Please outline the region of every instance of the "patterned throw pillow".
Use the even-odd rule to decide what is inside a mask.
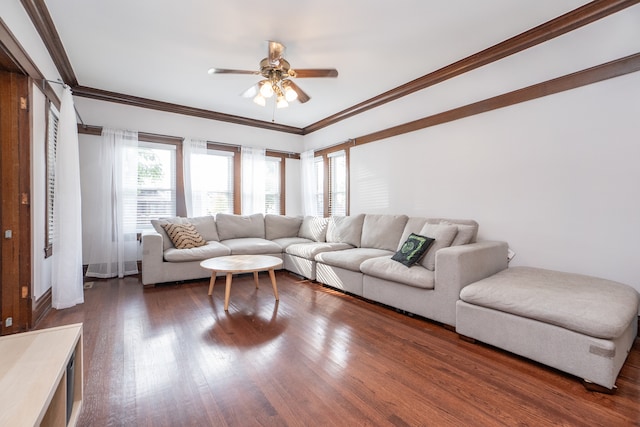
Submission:
[[[162,224],[163,228],[166,232],[176,249],[188,249],[202,246],[206,244],[205,240],[202,237],[196,230],[194,225],[188,222],[182,224],[170,223]]]
[[[419,261],[425,253],[429,247],[435,240],[431,238],[411,233],[403,244],[399,251],[394,254],[391,259],[399,262],[408,267],[409,267]]]

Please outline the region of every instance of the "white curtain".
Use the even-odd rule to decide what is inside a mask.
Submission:
[[[79,164],[79,151],[76,116],[71,89],[65,85],[62,97],[58,130],[55,169],[55,178],[53,219],[54,229],[52,271],[52,306],[57,309],[67,308],[84,302],[82,270],[82,233],[81,210],[81,194]]]
[[[266,169],[266,153],[264,148],[243,147],[241,149],[242,180],[241,178],[242,192],[242,215],[249,215],[259,213],[265,213],[265,195],[266,185],[265,181]]]
[[[207,141],[200,139],[188,138],[183,141],[184,184],[187,215],[189,217],[205,216],[207,214],[206,209],[206,201],[208,188],[206,180],[202,178],[202,173],[197,173],[202,164],[203,157],[207,155]]]
[[[99,182],[95,189],[98,193],[101,201],[91,208],[101,227],[90,242],[87,276],[100,278],[121,277],[131,274],[137,274],[138,245],[136,220],[137,214],[137,196],[138,132],[103,128],[100,156]]]
[[[318,212],[317,199],[317,179],[315,171],[315,158],[313,149],[300,154],[301,164],[301,185],[304,216],[322,216],[322,214]]]

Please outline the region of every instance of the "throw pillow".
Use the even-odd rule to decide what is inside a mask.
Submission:
[[[178,224],[172,223],[162,224],[163,227],[176,249],[188,249],[202,246],[206,244],[206,243],[202,236],[197,232],[193,224],[187,222],[183,224]]]
[[[399,262],[408,267],[418,262],[425,253],[429,247],[435,240],[435,239],[411,233],[403,244],[399,251],[394,254],[391,259]]]

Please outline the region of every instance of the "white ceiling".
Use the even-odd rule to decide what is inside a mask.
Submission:
[[[447,0],[344,1],[330,0],[317,1],[281,0],[272,3],[249,0],[45,0],[47,6],[80,85],[135,96],[298,127],[305,127],[324,118],[493,45],[587,3],[583,0]],[[293,103],[286,109],[275,109],[272,101],[263,108],[238,95],[261,79],[257,75],[209,75],[207,71],[210,67],[257,70],[260,60],[266,56],[268,40],[279,41],[288,47],[285,56],[293,68],[338,68],[338,78],[297,79],[296,83],[313,98],[305,104]]]

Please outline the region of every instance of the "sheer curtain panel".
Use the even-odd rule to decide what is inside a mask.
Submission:
[[[82,271],[82,242],[81,197],[77,125],[73,98],[70,88],[65,85],[62,97],[59,121],[55,169],[55,180],[53,218],[54,230],[52,270],[52,306],[57,309],[67,308],[84,302]]]
[[[131,274],[137,274],[138,245],[136,224],[137,212],[138,134],[134,131],[117,130],[103,128],[101,145],[99,178],[96,188],[101,202],[91,207],[92,212],[99,220],[100,228],[96,235],[90,237],[90,243],[87,276],[100,278],[121,277]]]
[[[187,216],[192,217],[205,216],[207,212],[208,185],[205,179],[202,179],[202,173],[198,171],[198,165],[202,163],[207,153],[207,142],[201,139],[187,138],[183,142],[184,185]]]
[[[315,158],[313,149],[300,154],[301,164],[301,185],[304,215],[307,216],[322,216],[322,212],[318,212],[317,197],[317,180],[315,166]]]
[[[259,213],[265,213],[266,207],[265,201],[266,185],[265,174],[266,176],[266,153],[264,148],[243,147],[241,149],[241,159],[242,177],[241,181],[242,195],[242,215],[249,215]]]

